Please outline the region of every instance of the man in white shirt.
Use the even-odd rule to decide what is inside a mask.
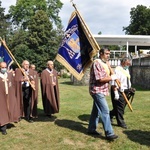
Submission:
[[[127,94],[128,92],[131,87],[131,85],[129,69],[128,69],[131,64],[131,62],[129,58],[125,57],[121,60],[121,66],[117,66],[115,69],[115,73],[119,81],[120,81],[121,87],[119,87],[114,83],[116,82],[112,83],[111,90],[111,97],[113,108],[114,109],[110,111],[110,117],[112,122],[112,120],[115,115],[117,122],[118,126],[122,127],[123,128],[127,129],[127,126],[124,120],[124,117],[123,117],[126,104],[126,102],[122,94],[123,91],[127,97]]]

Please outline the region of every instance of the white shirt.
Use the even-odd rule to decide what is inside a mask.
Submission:
[[[128,69],[125,70],[122,66],[117,66],[115,70],[115,73],[117,77],[121,84],[121,89],[127,89],[131,88],[130,74]]]

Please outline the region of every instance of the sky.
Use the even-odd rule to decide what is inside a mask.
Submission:
[[[149,8],[150,8],[150,0],[73,0],[73,2],[76,6],[76,7],[89,28],[92,34],[97,34],[100,32],[104,35],[125,35],[125,32],[123,31],[123,27],[127,27],[130,23],[130,14],[131,8],[135,7],[138,5],[143,5]],[[59,15],[61,19],[65,30],[67,27],[68,21],[71,15],[71,13],[75,10],[70,1],[71,0],[62,0],[60,1],[64,4],[59,14]],[[14,5],[16,4],[16,0],[1,0],[2,2],[2,8],[6,8],[6,12],[7,12],[10,5]]]

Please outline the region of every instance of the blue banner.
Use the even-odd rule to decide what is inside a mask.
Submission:
[[[8,67],[10,67],[10,66],[13,62],[13,60],[3,45],[0,45],[0,62],[2,62],[2,61],[6,62]]]
[[[93,54],[96,55],[97,51],[98,50],[95,50],[90,42],[87,37],[86,29],[84,29],[84,27],[76,11],[72,13],[68,26],[65,32],[65,34],[60,47],[57,54],[56,59],[58,61],[67,68],[69,72],[75,76],[78,80],[81,80],[83,76],[85,71],[91,63],[92,61]]]

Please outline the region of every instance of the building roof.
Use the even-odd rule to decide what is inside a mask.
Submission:
[[[121,45],[136,46],[150,46],[150,36],[148,35],[93,35],[96,40],[97,41],[99,45]]]

